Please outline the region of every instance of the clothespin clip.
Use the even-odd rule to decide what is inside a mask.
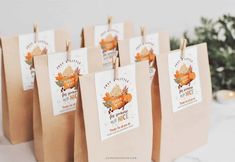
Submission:
[[[38,25],[36,24],[35,23],[33,27],[34,37],[34,43],[37,43],[38,41]]]
[[[108,16],[108,22],[107,20],[108,26],[108,32],[111,28],[112,22],[112,17],[110,16]]]
[[[117,56],[113,56],[113,62],[114,76],[114,82],[118,77],[118,72],[119,62],[119,58]]]
[[[70,60],[71,60],[71,42],[70,41],[66,41],[66,49],[67,57],[67,61]]]
[[[184,38],[181,39],[180,49],[181,59],[184,59],[184,55],[187,44],[187,40]]]
[[[146,36],[145,32],[145,28],[143,27],[144,26],[140,27],[142,42],[142,44],[145,44],[145,34]]]

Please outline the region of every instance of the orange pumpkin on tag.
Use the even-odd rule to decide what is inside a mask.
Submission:
[[[135,58],[137,62],[142,61],[148,60],[150,62],[154,61],[155,57],[155,55],[153,51],[153,49],[148,50],[145,46],[140,52],[136,54]]]
[[[191,81],[193,81],[196,77],[195,71],[194,73],[192,70],[192,66],[187,67],[184,63],[180,68],[179,71],[178,69],[174,75],[175,77],[175,81],[178,85],[179,83],[179,88],[180,88],[185,85],[190,85]]]
[[[129,88],[125,87],[121,90],[121,89],[117,84],[112,90],[109,94],[108,91],[103,98],[104,102],[103,105],[109,109],[109,113],[110,113],[116,110],[120,109],[124,109],[125,105],[131,101],[132,100],[132,96],[129,92],[128,94],[128,89]]]
[[[63,71],[63,75],[62,73],[58,73],[56,77],[55,76],[56,80],[56,84],[63,89],[60,90],[62,91],[66,91],[64,90],[71,89],[77,87],[78,83],[79,73],[80,73],[79,69],[78,69],[74,71],[71,66],[69,66]]]
[[[112,34],[108,34],[110,35],[107,35],[105,39],[101,39],[100,43],[101,47],[103,50],[103,51],[107,52],[105,51],[109,51],[113,49],[117,48],[118,40],[117,36],[114,37]]]

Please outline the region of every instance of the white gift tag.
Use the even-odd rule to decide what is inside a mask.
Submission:
[[[135,128],[139,127],[139,119],[137,97],[136,84],[135,69],[135,65],[130,65],[118,69],[117,80],[114,81],[114,71],[112,70],[97,73],[95,76],[95,80],[97,101],[98,106],[99,118],[100,127],[101,139],[104,140]]]
[[[196,47],[186,48],[184,55],[184,59],[181,59],[181,56],[180,51],[172,52],[169,54],[168,59],[170,83],[172,100],[173,108],[173,112],[189,107],[194,104],[201,102],[202,98],[201,97],[201,93],[200,78],[199,71],[198,62],[197,58],[198,52]]]
[[[117,47],[118,43],[119,40],[123,40],[124,36],[124,25],[123,23],[120,23],[116,24],[111,24],[111,28],[109,30],[108,25],[101,25],[95,26],[95,31],[94,29],[95,37],[95,46],[100,46],[102,51],[103,57],[103,65],[108,68],[112,68],[112,59],[114,55],[118,53]]]
[[[35,44],[34,40],[35,37],[33,33],[19,36],[19,51],[21,67],[21,73],[23,85],[23,90],[28,90],[33,89],[35,73],[33,66],[33,56],[38,55],[39,55],[56,52],[55,51],[55,36],[54,31],[46,31],[42,32],[39,32],[38,35],[38,40]]]
[[[50,81],[51,95],[53,106],[53,113],[54,115],[58,115],[63,113],[72,111],[76,109],[78,92],[77,90],[78,84],[78,79],[79,75],[88,73],[87,52],[87,51],[86,47],[82,49],[71,51],[70,61],[69,59],[68,61],[68,54],[66,53],[61,53],[50,55],[48,55],[48,63],[49,75]]]
[[[130,58],[130,62],[133,63],[140,61],[148,60],[150,64],[154,61],[155,57],[155,56],[159,55],[160,52],[159,47],[159,36],[156,32],[156,34],[152,34],[148,35],[145,36],[145,40],[144,44],[142,41],[142,37],[141,36],[133,38],[131,38],[129,42]],[[151,66],[149,70],[151,78],[154,75],[156,70],[152,67]]]

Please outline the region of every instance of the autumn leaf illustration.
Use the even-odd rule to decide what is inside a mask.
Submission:
[[[56,79],[55,83],[60,87],[63,89],[60,91],[64,91],[68,89],[77,88],[78,84],[78,80],[80,71],[80,69],[76,68],[76,70],[73,70],[71,66],[69,66],[64,69],[63,73],[59,72],[56,76],[55,79]]]
[[[124,109],[125,105],[129,103],[132,99],[132,95],[128,92],[128,88],[126,86],[122,89],[118,86],[120,85],[116,85],[112,88],[111,92],[106,92],[103,98],[104,102],[103,103],[105,107],[109,109],[109,113],[110,113],[116,110],[120,109]]]
[[[179,85],[179,89],[180,88],[185,85],[190,85],[190,82],[194,80],[196,77],[196,76],[195,72],[192,71],[192,67],[190,64],[189,68],[186,64],[184,64],[178,69],[180,70],[176,70],[176,73],[174,74],[175,80],[174,78],[175,82]]]
[[[64,86],[63,85],[63,81],[56,81],[56,84],[60,87]]]
[[[141,49],[141,51],[136,54],[135,58],[137,62],[142,61],[148,60],[150,62],[154,61],[155,57],[155,56],[154,52],[152,48],[149,50],[148,51],[147,47],[145,47]]]
[[[117,36],[113,36],[111,33],[107,35],[106,38],[100,40],[102,41],[99,42],[101,47],[103,50],[104,51],[109,51],[113,49],[117,48],[118,41],[118,37]]]

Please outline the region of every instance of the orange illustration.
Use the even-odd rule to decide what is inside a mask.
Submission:
[[[149,62],[150,62],[154,61],[155,57],[155,55],[153,51],[153,49],[148,50],[145,46],[141,51],[136,54],[135,58],[137,62],[142,61],[149,60]]]
[[[40,47],[36,46],[31,52],[27,52],[26,56],[25,57],[25,61],[30,67],[31,70],[33,68],[33,64],[32,66],[33,62],[33,56],[41,55],[46,54],[47,54],[47,48],[45,48],[41,50]]]
[[[74,71],[71,66],[69,66],[62,72],[64,73],[60,73],[60,71],[55,78],[56,79],[56,83],[60,88],[61,86],[61,92],[62,92],[68,89],[76,88],[78,84],[78,80],[80,71],[81,70],[77,69]]]
[[[118,85],[114,86],[111,92],[107,92],[103,98],[104,102],[103,105],[109,109],[109,114],[114,111],[122,108],[123,110],[125,106],[125,105],[131,101],[132,100],[132,96],[129,92],[128,94],[128,88],[126,86],[122,89],[121,89]]]
[[[180,86],[177,88],[180,88],[185,85],[190,85],[191,81],[193,81],[196,77],[195,72],[192,71],[192,67],[191,64],[188,68],[184,63],[180,68],[178,71],[177,69],[175,75],[174,73],[175,78],[175,82]]]
[[[113,49],[116,49],[118,44],[118,37],[116,36],[111,35],[113,34],[109,34],[105,37],[107,38],[101,39],[102,40],[98,43],[100,43],[101,47],[102,48],[104,52],[109,51]]]

